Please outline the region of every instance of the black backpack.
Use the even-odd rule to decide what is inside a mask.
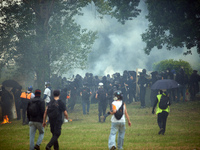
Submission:
[[[123,108],[124,104],[123,102],[121,106],[118,110],[117,110],[115,114],[114,114],[116,119],[119,120],[120,120],[123,115],[123,110],[124,106]]]
[[[35,117],[39,115],[39,107],[38,103],[40,102],[31,100],[30,103],[30,104],[28,108],[29,115],[32,117]]]
[[[54,119],[58,117],[59,113],[59,106],[58,101],[57,101],[53,99],[54,100],[51,100],[48,106],[47,113],[47,114],[50,119]]]
[[[166,109],[169,105],[169,97],[167,95],[163,95],[163,93],[160,100],[159,107],[161,109]]]

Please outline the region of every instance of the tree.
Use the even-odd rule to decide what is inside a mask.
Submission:
[[[0,3],[1,15],[2,19],[0,21],[0,37],[1,46],[0,44],[1,65],[5,65],[9,60],[13,60],[19,66],[19,70],[29,72],[34,76],[36,75],[38,86],[42,87],[44,81],[49,81],[50,77],[52,73],[62,74],[72,68],[80,68],[82,69],[86,67],[87,56],[92,49],[92,45],[97,37],[97,33],[83,29],[75,22],[73,17],[76,15],[80,15],[81,8],[86,6],[93,1],[89,0],[15,0],[17,1],[10,0],[6,0]],[[132,0],[94,0],[93,2],[97,7],[98,12],[103,15],[111,15],[117,18],[121,23],[125,23],[126,20],[130,20],[139,14],[140,10],[136,8],[138,6],[139,0],[136,1]],[[125,13],[126,8],[131,10]]]
[[[186,61],[181,60],[177,61],[177,60],[170,59],[168,60],[164,60],[153,64],[153,70],[156,71],[160,72],[165,71],[169,68],[170,70],[174,70],[176,73],[179,72],[180,68],[183,67],[185,71],[185,73],[189,76],[191,75],[193,70],[192,69],[191,65]]]
[[[183,54],[192,54],[191,48],[197,48],[197,51],[200,55],[200,1],[198,0],[157,0],[151,1],[153,0],[146,0],[147,7],[149,12],[146,18],[150,21],[148,28],[145,33],[142,34],[142,41],[146,42],[145,53],[149,55],[151,51],[154,47],[156,47],[161,50],[165,44],[168,51],[175,47],[182,47],[186,46],[188,50]]]

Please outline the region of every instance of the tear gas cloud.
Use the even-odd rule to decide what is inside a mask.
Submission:
[[[145,32],[148,27],[148,21],[145,17],[147,13],[146,7],[143,1],[138,7],[142,10],[140,15],[132,20],[126,22],[124,26],[115,19],[108,16],[104,16],[103,19],[100,19],[94,5],[92,4],[82,10],[84,14],[83,16],[77,16],[76,19],[77,23],[81,25],[83,29],[84,28],[94,31],[98,31],[98,38],[93,45],[93,49],[89,56],[87,69],[85,70],[76,69],[71,72],[72,75],[81,74],[79,75],[84,76],[86,72],[93,73],[93,75],[99,75],[101,76],[118,72],[122,74],[124,70],[136,70],[136,68],[146,69],[151,72],[153,63],[168,59],[172,59],[177,60],[181,59],[189,62],[195,70],[195,65],[200,63],[199,55],[197,53],[195,49],[192,55],[183,56],[183,52],[187,49],[174,49],[170,51],[163,49],[159,50],[155,48],[151,51],[150,55],[146,55],[144,52],[145,43],[141,40],[141,34]]]

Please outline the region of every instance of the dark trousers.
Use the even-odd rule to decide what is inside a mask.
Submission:
[[[54,150],[58,150],[59,148],[58,139],[61,134],[61,131],[62,121],[60,121],[50,120],[50,128],[52,135],[52,137],[50,141],[47,145],[48,148],[52,148],[50,147],[54,146]]]
[[[76,103],[77,97],[76,96],[72,96],[69,100],[68,110],[69,109],[70,110],[74,110],[74,107]]]
[[[159,128],[164,130],[163,132],[164,134],[166,129],[166,125],[168,114],[168,112],[164,111],[161,112],[163,113],[158,113],[157,121],[158,123]]]
[[[101,121],[100,119],[100,115],[101,116],[105,115],[107,106],[107,103],[105,102],[101,102],[98,104],[99,118],[99,123]]]
[[[146,91],[146,87],[141,87],[140,90],[140,97],[141,105],[143,108],[146,104],[145,103],[145,97]]]
[[[18,120],[22,119],[21,118],[21,111],[20,106],[18,107],[16,106],[17,119]]]
[[[132,103],[133,101],[134,96],[134,92],[135,91],[131,90],[129,92],[129,99],[128,103]]]
[[[22,102],[22,119],[24,124],[27,123],[28,123],[27,113],[28,100],[27,101],[27,102]]]

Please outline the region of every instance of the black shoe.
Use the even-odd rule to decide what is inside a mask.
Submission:
[[[110,150],[115,150],[117,148],[114,146],[112,146]]]
[[[46,150],[51,150],[51,148],[47,146],[46,145]]]
[[[159,135],[162,134],[164,135],[164,129],[162,127],[158,133]]]
[[[34,149],[39,150],[40,150],[40,148],[37,144],[36,146],[35,144]]]

